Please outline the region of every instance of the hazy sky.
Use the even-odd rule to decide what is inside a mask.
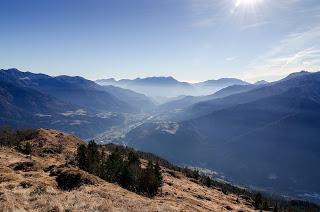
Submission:
[[[178,79],[191,82],[224,77],[237,77],[251,81],[263,79],[274,80],[288,73],[304,69],[313,71],[320,70],[320,0],[0,0],[0,68],[15,67],[25,71],[41,72],[53,75],[79,75],[91,79],[114,77],[118,78],[130,78],[150,76],[172,76]]]

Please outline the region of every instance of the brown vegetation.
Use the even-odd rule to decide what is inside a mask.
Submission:
[[[206,187],[194,182],[180,172],[175,171],[162,167],[163,185],[159,194],[152,198],[145,197],[126,190],[115,184],[109,183],[78,169],[72,166],[72,162],[77,146],[83,142],[73,136],[61,133],[56,131],[41,129],[37,131],[37,135],[28,141],[32,147],[32,155],[31,157],[12,148],[6,147],[0,147],[0,211],[14,211],[18,210],[23,211],[230,211],[254,211],[252,202],[244,199],[239,196],[231,194],[227,195],[217,189]],[[63,182],[62,186],[59,182]]]

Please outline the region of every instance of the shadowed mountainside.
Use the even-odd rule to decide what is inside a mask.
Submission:
[[[2,81],[9,82],[37,90],[55,97],[67,102],[89,109],[104,112],[138,112],[146,103],[148,107],[152,106],[152,102],[146,97],[130,91],[119,88],[102,87],[92,81],[79,77],[61,76],[53,77],[42,74],[36,74],[29,72],[22,72],[16,69],[0,70],[0,72]],[[138,100],[135,100],[135,104],[129,101],[139,96]],[[136,102],[139,100],[142,101],[139,108]],[[127,95],[124,98],[123,94]]]
[[[260,87],[246,92],[208,101],[198,103],[190,107],[186,116],[191,115],[192,119],[177,123],[177,128],[175,133],[164,131],[155,123],[148,123],[133,131],[127,135],[127,141],[129,145],[145,151],[150,151],[178,163],[199,166],[214,169],[235,182],[298,197],[308,198],[313,201],[320,202],[316,194],[320,194],[320,186],[319,182],[320,172],[316,167],[320,162],[319,154],[320,150],[319,135],[320,121],[320,73],[311,73],[301,72],[289,76],[283,80]]]
[[[22,72],[16,69],[10,69],[6,70],[0,70],[0,106],[1,110],[0,125],[5,125],[15,127],[48,127],[61,130],[75,134],[83,138],[88,138],[103,132],[112,126],[121,124],[124,119],[122,113],[139,113],[145,110],[151,110],[154,106],[151,100],[146,96],[127,90],[121,88],[100,86],[93,82],[80,77],[75,77],[63,76],[53,77],[43,74],[36,74],[29,72]],[[81,128],[87,129],[85,132]]]

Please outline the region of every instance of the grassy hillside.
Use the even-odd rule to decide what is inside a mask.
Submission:
[[[1,130],[0,137],[1,144],[0,151],[0,186],[1,190],[0,197],[0,210],[61,211],[85,210],[106,211],[112,210],[137,211],[253,211],[257,208],[282,211],[316,211],[320,209],[316,206],[308,203],[297,201],[288,201],[271,198],[230,185],[214,181],[198,172],[176,166],[152,154],[141,152],[128,148],[111,144],[102,146],[96,145],[92,142],[88,145],[76,137],[56,131],[43,129],[33,130],[21,130],[15,131],[7,129]],[[147,172],[148,162],[160,164],[161,185],[153,196],[138,190],[134,190],[129,187],[125,189],[118,185],[125,186],[111,178],[105,180],[90,173],[92,170],[83,171],[84,167],[79,164],[78,157],[80,153],[81,146],[91,150],[93,144],[100,155],[108,160],[116,153],[121,157],[123,162],[133,155],[137,156],[143,173]],[[92,158],[89,164],[93,165]],[[91,166],[93,170],[97,167]]]

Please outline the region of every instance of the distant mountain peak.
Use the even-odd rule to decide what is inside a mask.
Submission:
[[[178,81],[171,76],[152,76],[150,77],[141,78],[139,77],[135,79],[139,80],[143,80],[158,79],[169,80],[173,80]]]
[[[304,70],[300,70],[302,71],[292,73],[288,75],[288,76],[284,78],[284,80],[289,79],[296,77],[307,75],[312,73]]]
[[[86,79],[80,76],[72,76],[64,75],[60,75],[53,78],[60,79],[66,79],[81,80],[86,80]]]
[[[27,79],[25,78],[50,78],[50,76],[45,74],[40,73],[36,73],[21,71],[19,69],[15,68],[11,68],[7,69],[0,69],[0,71],[8,77],[12,77],[24,79],[23,78]]]
[[[19,72],[20,71],[16,68],[10,68],[8,69],[0,69],[0,71],[15,71]]]
[[[133,81],[137,81],[144,82],[157,83],[179,83],[179,81],[174,78],[170,76],[167,77],[163,76],[154,76],[154,77],[138,78]]]
[[[157,81],[166,82],[164,81],[180,82],[171,76],[150,76],[152,77],[147,77],[141,78],[143,77],[138,77],[134,79],[124,79],[116,80],[115,78],[111,78],[101,79],[96,80],[96,82],[129,82],[149,82],[147,81],[154,82],[159,82]]]
[[[269,83],[270,82],[263,80],[261,80],[254,83],[256,85],[264,85]]]
[[[219,78],[221,79],[217,79],[207,80],[202,82],[196,83],[196,85],[205,86],[214,86],[221,85],[223,84],[228,86],[229,85],[237,84],[240,85],[246,85],[251,84],[240,79],[234,78]]]
[[[105,79],[98,79],[94,82],[101,83],[109,83],[107,82],[112,83],[116,82],[118,81],[114,79],[116,78],[107,78]]]

